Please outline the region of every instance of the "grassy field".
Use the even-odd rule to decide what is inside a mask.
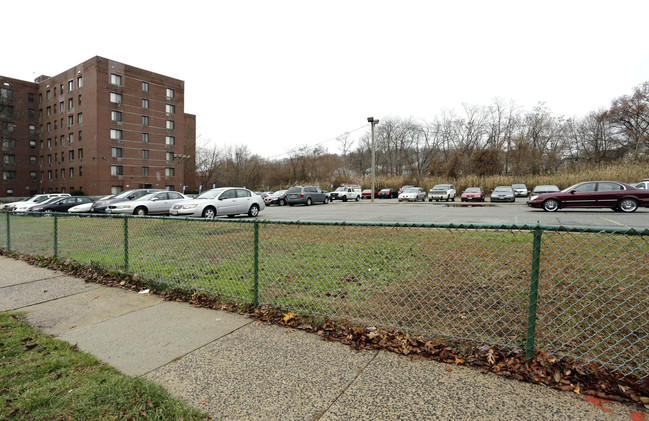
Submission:
[[[0,406],[2,419],[73,420],[109,419],[152,420],[202,420],[211,419],[208,415],[171,396],[161,387],[145,379],[127,377],[90,355],[79,351],[64,342],[40,333],[23,322],[19,313],[0,313]]]
[[[447,338],[517,347],[525,343],[532,261],[532,234],[528,231],[359,226],[259,224],[259,301],[292,311],[402,330],[427,338]],[[635,372],[649,374],[649,338],[645,314],[649,295],[649,263],[637,257],[649,254],[647,237],[587,233],[545,232],[542,241],[537,333],[538,345],[555,353],[622,365]],[[239,221],[201,221],[140,218],[128,218],[128,272],[144,277],[159,288],[178,287],[228,297],[240,302],[253,301],[253,224]],[[124,220],[120,218],[57,217],[58,256],[108,269],[122,270],[125,262]],[[12,250],[28,254],[51,256],[53,252],[54,218],[42,217],[12,217]]]

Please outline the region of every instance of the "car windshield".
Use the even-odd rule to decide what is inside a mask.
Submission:
[[[523,184],[515,184],[511,186],[513,187],[511,188],[518,189],[524,189],[527,187]]]
[[[41,203],[42,204],[50,204],[58,202],[66,198],[64,197],[53,197]]]
[[[219,196],[226,189],[222,188],[218,188],[216,189],[208,190],[197,197],[197,199],[213,199]]]
[[[480,188],[468,188],[464,191],[467,193],[480,193]]]
[[[416,188],[409,188],[405,190],[405,193],[418,193],[419,190]]]
[[[42,196],[34,199],[33,202],[38,203],[45,203],[50,199],[46,196]]]
[[[273,196],[281,196],[285,194],[287,190],[279,190],[281,191],[276,191],[276,192],[271,195]]]
[[[152,193],[150,193],[143,196],[135,200],[141,201],[145,201],[150,200],[158,193],[156,192]]]
[[[390,192],[390,189],[383,189],[379,191],[382,192],[386,193]]]
[[[130,190],[121,193],[115,196],[114,199],[125,199],[134,192],[136,191],[134,190]]]
[[[346,188],[344,187],[339,187],[334,191],[346,191]]]
[[[444,190],[442,191],[448,190],[448,185],[435,185],[432,190]]]
[[[511,192],[511,187],[496,187],[494,190],[494,192]]]

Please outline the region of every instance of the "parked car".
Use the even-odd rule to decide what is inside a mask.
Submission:
[[[426,193],[423,187],[411,187],[404,190],[398,197],[398,202],[407,201],[415,201],[413,202],[421,201],[425,201],[426,197]]]
[[[329,199],[332,201],[339,199],[345,202],[352,200],[356,201],[360,200],[362,194],[361,185],[343,184],[334,191],[329,194]]]
[[[456,190],[453,184],[437,184],[433,188],[429,190],[428,198],[429,202],[443,200],[448,201],[450,200],[455,201],[456,194]]]
[[[377,195],[379,199],[382,199],[387,198],[385,199],[397,198],[399,193],[398,193],[396,189],[390,188],[384,188],[379,191]]]
[[[287,190],[279,190],[269,195],[264,198],[265,204],[267,206],[269,206],[275,204],[279,206],[283,206],[287,204],[287,200],[286,195]]]
[[[649,190],[649,180],[644,180],[641,182],[637,183],[633,185],[636,188],[641,189],[645,189]]]
[[[67,212],[71,208],[78,205],[83,204],[91,204],[95,201],[92,198],[84,196],[73,196],[69,197],[61,197],[39,204],[28,209],[29,212],[44,212],[48,213],[55,212]]]
[[[86,213],[90,212],[92,205],[95,201],[92,201],[88,203],[79,204],[68,209],[67,212],[70,213]],[[98,200],[107,200],[115,196],[113,195],[110,195],[99,198]]]
[[[527,202],[528,206],[535,208],[541,208],[547,211],[551,212],[564,208],[609,208],[615,211],[634,212],[639,207],[649,207],[649,191],[645,189],[638,189],[628,184],[615,181],[586,181],[574,185],[559,192],[542,194]]]
[[[246,214],[252,217],[258,216],[259,212],[265,209],[265,204],[263,199],[249,190],[241,187],[222,187],[206,191],[201,194],[195,199],[189,199],[178,201],[171,207],[170,214],[173,216],[185,216],[211,218],[226,215],[230,217],[240,214]]]
[[[290,206],[294,206],[296,204],[304,204],[308,206],[319,201],[326,205],[329,201],[328,193],[315,186],[294,186],[287,190],[287,202]]]
[[[485,193],[483,189],[479,187],[468,187],[461,195],[461,202],[472,202],[474,201],[479,202],[485,202]]]
[[[399,194],[403,193],[406,189],[411,188],[416,186],[410,185],[406,185],[402,186],[398,191],[398,193],[397,198]]]
[[[371,199],[372,195],[372,190],[370,189],[366,189],[362,191],[361,195],[361,199]],[[376,198],[378,197],[379,191],[375,191],[374,196]]]
[[[492,192],[490,199],[491,202],[515,202],[515,192],[511,186],[497,186]]]
[[[52,198],[63,197],[70,197],[70,194],[64,193],[50,193],[46,194],[39,194],[31,197],[31,198],[24,200],[7,204],[4,207],[5,210],[19,212],[23,212],[27,211],[31,207],[44,202]]]
[[[515,195],[515,197],[527,197],[529,193],[529,192],[525,184],[512,184],[512,187],[514,191]]]
[[[550,193],[559,192],[560,190],[557,186],[553,185],[539,185],[534,187],[530,195],[530,199],[532,200],[536,198],[539,194]]]
[[[161,189],[134,189],[132,190],[125,191],[116,195],[110,199],[103,200],[99,200],[95,201],[91,207],[91,212],[96,213],[105,213],[109,205],[124,201],[131,201],[153,192],[162,191]]]
[[[10,202],[4,203],[0,205],[0,210],[8,210],[8,208],[12,207],[17,204],[28,200],[31,198],[25,197],[27,198],[23,198],[17,201]]]
[[[105,213],[114,214],[124,214],[144,216],[145,215],[169,215],[171,207],[176,203],[180,201],[190,199],[178,192],[172,191],[159,191],[151,193],[130,201],[117,202],[108,206]]]

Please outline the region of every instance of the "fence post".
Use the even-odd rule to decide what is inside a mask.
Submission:
[[[54,257],[58,259],[58,216],[54,215],[54,245],[53,243],[54,249]]]
[[[533,249],[532,262],[531,281],[529,297],[528,318],[526,345],[526,359],[529,360],[533,358],[535,351],[535,338],[536,320],[538,296],[539,273],[540,267],[540,261],[541,241],[542,231],[538,223],[537,226],[533,231]]]
[[[254,233],[253,256],[254,265],[253,274],[253,304],[255,308],[258,306],[258,302],[259,286],[258,282],[259,260],[259,224],[258,220],[255,220],[253,225],[254,227]]]
[[[7,242],[7,249],[10,253],[11,251],[11,240],[10,221],[10,212],[7,212],[6,216]]]
[[[128,217],[124,215],[124,268],[125,272],[129,272],[129,253],[128,232]]]

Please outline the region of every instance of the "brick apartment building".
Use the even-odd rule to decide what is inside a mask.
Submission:
[[[183,191],[184,186],[189,190],[195,190],[195,144],[196,116],[184,113],[184,82],[176,79],[97,56],[53,77],[41,76],[31,82],[0,76],[0,113],[2,146],[0,163],[2,175],[1,196],[29,196],[37,193],[82,191],[87,195],[102,195],[137,188],[149,187]]]

